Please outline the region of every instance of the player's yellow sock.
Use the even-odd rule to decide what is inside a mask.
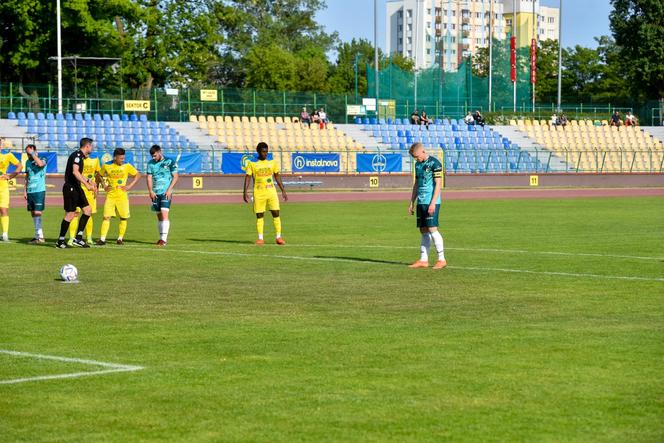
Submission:
[[[90,241],[92,240],[93,230],[93,221],[92,217],[90,217],[87,222],[85,230],[86,238]]]
[[[264,227],[264,218],[257,218],[256,223],[258,237],[261,241],[263,239]]]
[[[119,239],[123,239],[127,229],[127,220],[120,220],[119,223],[119,232],[118,237]]]
[[[104,219],[102,222],[100,234],[100,239],[101,241],[105,241],[109,230],[110,228],[110,220],[108,220]]]
[[[0,219],[0,223],[2,228],[2,232],[3,234],[7,234],[9,229],[9,216],[1,216]]]
[[[281,221],[280,217],[274,217],[273,220],[273,222],[276,234],[276,237],[279,238],[281,237],[281,231],[282,227],[281,225]]]
[[[79,222],[79,218],[75,217],[70,223],[69,228],[69,237],[70,239],[74,239],[76,237],[78,229]]]

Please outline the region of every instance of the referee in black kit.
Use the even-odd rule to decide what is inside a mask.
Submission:
[[[84,160],[91,154],[93,140],[89,138],[82,138],[80,141],[80,148],[69,156],[65,170],[63,190],[63,195],[65,215],[61,225],[60,232],[56,247],[62,249],[66,248],[65,236],[69,228],[70,223],[76,216],[76,207],[81,208],[82,212],[79,223],[78,230],[76,237],[73,241],[73,245],[83,248],[90,248],[82,238],[85,227],[91,215],[91,209],[81,186],[85,186],[90,191],[94,191],[96,187],[95,182],[86,178],[82,175]]]

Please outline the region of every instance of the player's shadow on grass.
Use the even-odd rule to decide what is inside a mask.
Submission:
[[[124,243],[129,244],[136,244],[153,245],[157,242],[153,241],[146,241],[130,239],[131,240],[124,240]],[[116,242],[113,240],[107,240],[109,244],[113,244]]]
[[[236,240],[218,239],[206,239],[188,238],[187,240],[195,242],[215,243],[240,244],[248,245],[252,245],[255,244],[251,241]]]
[[[340,260],[361,262],[374,263],[396,265],[409,265],[410,263],[395,261],[375,259],[355,257],[339,256],[314,256],[314,258],[329,259],[333,259]]]
[[[12,240],[17,242],[17,243],[26,245],[31,246],[38,246],[42,247],[45,246],[54,247],[55,243],[57,239],[46,239],[44,243],[30,244],[29,242],[34,239],[32,238],[34,237],[26,237],[22,238],[13,238]]]

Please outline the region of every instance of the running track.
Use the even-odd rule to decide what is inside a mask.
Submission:
[[[443,192],[443,200],[486,200],[509,199],[558,199],[581,198],[622,197],[644,197],[649,196],[664,197],[664,188],[609,188],[605,189],[583,188],[581,189],[511,189],[489,190],[447,190]],[[346,192],[306,192],[290,193],[289,202],[322,202],[381,201],[409,200],[411,192],[397,191],[367,191],[363,192],[353,191]],[[180,194],[176,193],[174,199],[177,204],[207,204],[242,203],[242,196],[238,194]],[[146,195],[134,195],[130,197],[131,204],[145,204],[149,203]],[[50,194],[47,198],[47,206],[62,205],[62,197]],[[23,205],[24,201],[22,197],[13,196],[11,202],[14,207]]]

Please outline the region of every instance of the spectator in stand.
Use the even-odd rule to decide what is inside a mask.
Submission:
[[[620,115],[618,111],[614,111],[613,115],[611,117],[609,124],[609,126],[614,126],[619,127],[622,125],[622,121],[620,117]]]
[[[311,115],[311,121],[315,126],[319,126],[320,122],[320,118],[318,110],[314,110],[314,111]]]
[[[319,111],[318,112],[320,124],[320,129],[325,129],[327,126],[328,120],[325,110],[324,112],[324,108],[321,107]]]
[[[305,107],[304,107],[301,112],[300,115],[300,121],[302,124],[306,123],[310,128],[311,122],[311,118]]]
[[[550,119],[550,126],[557,126],[558,124],[558,118],[556,114],[554,113],[553,113]]]
[[[427,130],[432,121],[433,120],[429,118],[425,110],[423,110],[420,116],[420,125],[423,125],[427,127]]]
[[[472,111],[468,111],[466,117],[464,118],[464,122],[468,125],[475,125],[475,121],[471,112]]]
[[[638,124],[638,120],[636,116],[634,115],[629,111],[628,111],[626,116],[625,119],[625,126],[635,126]]]
[[[479,125],[483,127],[485,126],[485,121],[479,110],[476,110],[476,111],[473,117],[475,122],[475,124]]]
[[[564,128],[568,122],[568,120],[565,114],[563,113],[558,121],[558,125],[562,126]]]
[[[420,118],[419,114],[417,110],[414,110],[410,117],[410,121],[411,125],[419,125],[420,123]]]

